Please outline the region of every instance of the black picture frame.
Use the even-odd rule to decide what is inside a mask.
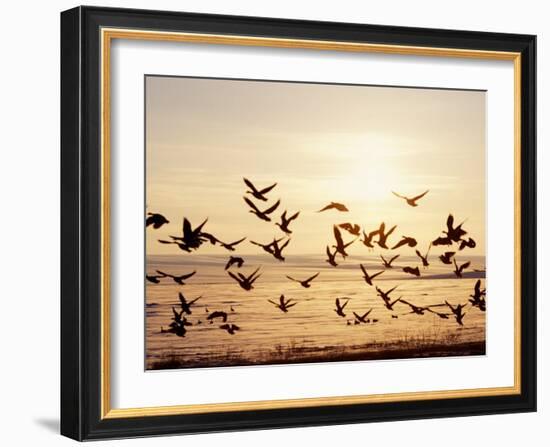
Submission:
[[[324,22],[91,7],[78,7],[61,13],[61,337],[61,434],[80,440],[291,427],[536,411],[536,52],[536,36],[526,35]],[[102,418],[101,347],[101,223],[102,215],[100,139],[101,135],[100,30],[105,27],[246,36],[381,44],[510,52],[521,53],[521,242],[521,359],[521,386],[519,394],[509,395],[359,404],[313,406],[309,407],[154,416]]]

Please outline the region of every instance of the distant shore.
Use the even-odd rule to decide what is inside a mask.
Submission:
[[[459,343],[450,343],[444,340],[440,342],[411,339],[387,343],[348,347],[340,346],[330,346],[321,348],[302,346],[277,346],[273,350],[252,358],[247,357],[246,351],[232,352],[216,356],[204,356],[196,355],[191,358],[185,355],[170,353],[159,359],[152,359],[147,362],[147,370],[152,370],[239,366],[270,365],[354,361],[402,359],[486,355],[486,345],[484,341],[478,341]]]

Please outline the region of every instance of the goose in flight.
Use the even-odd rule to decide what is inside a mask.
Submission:
[[[326,249],[327,259],[324,261],[335,267],[338,265],[335,260],[337,252],[332,253],[329,246],[327,244]]]
[[[273,256],[277,259],[282,262],[285,261],[285,257],[282,256],[282,252],[285,247],[289,244],[290,240],[290,238],[288,238],[280,247],[278,242],[275,238],[272,244]]]
[[[385,234],[385,224],[386,223],[382,222],[379,228],[378,233],[378,241],[376,241],[376,242],[381,248],[388,249],[387,244],[387,239],[393,232],[396,228],[397,226],[395,225],[391,228]]]
[[[299,211],[292,215],[288,217],[287,216],[287,211],[286,209],[280,217],[281,221],[281,223],[277,222],[275,225],[279,226],[280,229],[287,234],[291,234],[292,232],[288,227],[289,224],[298,217],[300,213]]]
[[[392,263],[401,255],[397,254],[399,255],[396,255],[390,259],[389,260],[389,261],[385,259],[381,254],[380,256],[381,260],[382,259],[384,267],[387,268],[393,268]]]
[[[276,302],[268,299],[267,301],[272,304],[283,312],[287,313],[289,308],[294,306],[298,303],[293,301],[292,299],[285,299],[285,295],[280,295],[279,302]]]
[[[207,218],[197,227],[193,229],[190,222],[187,218],[184,218],[182,228],[182,236],[170,236],[172,241],[159,240],[159,242],[166,244],[174,243],[181,249],[188,252],[198,249],[203,242],[210,239],[211,235],[202,232],[202,229],[209,219]]]
[[[321,212],[332,209],[335,209],[341,212],[349,212],[349,210],[344,204],[336,202],[330,202],[330,203],[318,211],[316,212]]]
[[[474,287],[474,294],[470,296],[469,301],[473,307],[478,307],[482,311],[486,311],[486,302],[485,298],[486,294],[486,290],[481,288],[481,280],[478,279]]]
[[[310,288],[311,286],[311,281],[312,281],[319,276],[320,272],[319,272],[314,275],[304,280],[299,280],[286,275],[287,278],[295,282],[298,282],[302,287],[306,288]]]
[[[160,274],[157,270],[158,275],[146,275],[146,278],[149,282],[157,284],[160,283],[160,279],[166,277],[166,275],[164,274]]]
[[[182,311],[183,312],[188,315],[192,314],[191,307],[191,306],[201,298],[201,296],[198,297],[188,302],[185,297],[180,291],[178,295],[179,296],[180,304]]]
[[[337,315],[341,316],[341,317],[345,318],[346,314],[345,315],[344,310],[350,300],[350,298],[346,298],[346,301],[342,304],[340,300],[340,298],[336,298],[335,303],[336,309],[334,309]]]
[[[154,213],[149,213],[151,212],[147,213],[146,223],[146,227],[148,227],[152,225],[154,229],[158,229],[169,222],[162,214]]]
[[[394,305],[401,300],[401,297],[396,299],[392,302],[390,298],[390,294],[398,287],[396,286],[385,292],[381,290],[377,285],[376,287],[377,295],[381,297],[384,302],[386,308],[391,311],[392,310]]]
[[[184,317],[182,317],[184,311],[177,312],[175,308],[172,306],[173,316],[172,321],[169,326],[169,329],[165,330],[161,326],[161,333],[172,333],[180,337],[184,337],[187,331],[186,326],[191,326],[192,324]]]
[[[347,222],[348,223],[343,223],[338,225],[338,227],[343,229],[347,231],[351,234],[355,236],[359,236],[360,234],[361,228],[358,224],[354,224]]]
[[[429,265],[428,257],[432,245],[430,242],[430,244],[427,251],[425,255],[423,255],[418,251],[420,250],[415,250],[416,255],[420,258],[424,267],[428,267]]]
[[[456,259],[453,258],[453,261],[455,268],[454,272],[457,278],[462,278],[463,274],[462,276],[463,269],[464,270],[470,266],[470,261],[467,262],[458,266],[456,262]]]
[[[368,233],[368,235],[363,229],[363,238],[361,241],[364,245],[370,249],[374,249],[373,240],[374,236],[378,235],[379,234],[379,230],[375,230]]]
[[[236,264],[238,268],[241,268],[244,263],[244,259],[240,257],[238,257],[230,256],[230,257],[225,267],[225,270],[227,270],[235,264]]]
[[[355,312],[353,312],[353,314],[355,318],[355,322],[358,324],[362,323],[366,323],[368,322],[367,317],[372,311],[373,310],[372,308],[370,309],[362,315],[360,315]]]
[[[429,310],[429,307],[427,307],[417,306],[401,298],[400,301],[405,304],[409,306],[411,309],[411,314],[424,315],[424,312]]]
[[[466,313],[467,312],[463,312],[465,305],[461,304],[457,304],[456,308],[447,301],[445,301],[445,303],[449,308],[453,314],[457,322],[460,326],[463,326],[463,319]]]
[[[248,276],[246,276],[240,272],[236,275],[229,271],[226,273],[230,276],[236,281],[237,281],[240,287],[247,291],[249,291],[254,288],[253,283],[262,275],[257,273],[261,268],[259,266],[253,273]]]
[[[224,323],[227,321],[227,313],[223,311],[214,311],[207,316],[207,321],[208,319],[211,323],[217,318],[221,318]]]
[[[188,274],[178,275],[174,275],[163,272],[159,270],[156,270],[156,272],[164,277],[169,277],[173,279],[176,283],[181,285],[185,285],[185,280],[190,278],[196,274],[196,270]]]
[[[275,211],[278,207],[280,203],[280,199],[273,205],[263,211],[259,210],[256,206],[251,200],[246,197],[243,197],[244,201],[248,204],[250,208],[249,212],[254,214],[259,218],[270,223],[271,219],[268,215]]]
[[[424,197],[429,191],[430,190],[426,190],[426,191],[419,195],[411,198],[401,195],[393,191],[392,192],[393,194],[399,198],[404,199],[407,203],[409,205],[412,207],[417,207],[418,205],[416,202],[420,199]]]
[[[412,237],[402,236],[402,238],[397,244],[392,247],[392,250],[394,250],[401,247],[405,245],[407,245],[410,247],[415,247],[417,244],[417,240]]]
[[[234,335],[236,331],[240,330],[240,327],[235,324],[227,324],[227,323],[220,326],[220,329],[225,330],[231,335]]]
[[[259,190],[254,186],[252,182],[245,178],[243,178],[244,183],[251,189],[245,192],[248,194],[250,194],[255,198],[259,200],[265,201],[269,200],[265,197],[265,193],[266,194],[272,190],[277,184],[278,183],[274,183],[273,185],[267,187],[260,190]]]
[[[333,231],[336,241],[336,245],[333,245],[333,248],[335,248],[335,253],[337,253],[341,254],[343,258],[346,258],[348,255],[345,249],[357,240],[355,239],[347,243],[344,243],[341,233],[339,229],[335,224],[333,227]]]
[[[244,237],[236,241],[229,243],[225,243],[219,240],[216,241],[219,242],[221,246],[229,251],[235,251],[235,246],[241,243],[247,239],[248,238]]]
[[[403,272],[419,277],[420,275],[420,271],[418,266],[416,267],[414,267],[406,266],[402,268]]]
[[[476,243],[474,239],[470,238],[467,239],[469,240],[465,240],[463,238],[460,243],[459,250],[462,250],[467,247],[470,248],[474,248],[476,247]]]
[[[383,273],[384,273],[384,270],[371,275],[369,275],[366,269],[363,265],[364,264],[359,264],[361,269],[363,273],[363,276],[367,284],[371,286],[373,285],[372,280]]]

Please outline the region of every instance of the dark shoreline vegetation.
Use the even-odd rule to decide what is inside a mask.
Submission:
[[[326,346],[321,348],[295,344],[277,345],[271,350],[260,353],[249,354],[246,349],[216,355],[195,355],[191,358],[185,354],[169,353],[160,359],[148,360],[146,370],[152,370],[240,366],[274,365],[289,364],[352,361],[405,359],[435,357],[474,356],[486,355],[486,341],[455,342],[457,335],[450,334],[444,340],[436,340],[422,336],[412,337],[407,337],[391,342],[374,342],[362,345],[348,346]]]

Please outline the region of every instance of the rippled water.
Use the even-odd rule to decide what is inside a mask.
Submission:
[[[229,255],[202,255],[195,253],[169,256],[148,256],[147,261],[147,274],[159,269],[176,275],[198,270],[196,274],[182,287],[169,278],[162,279],[160,284],[146,283],[146,368],[213,366],[310,361],[339,360],[341,354],[352,353],[358,358],[368,358],[375,350],[381,358],[394,347],[407,348],[420,351],[427,346],[442,344],[448,348],[444,351],[415,352],[414,356],[429,355],[464,355],[463,345],[473,342],[485,342],[485,313],[476,308],[468,308],[463,327],[459,326],[451,315],[447,321],[431,313],[420,315],[409,314],[411,308],[401,303],[396,304],[393,312],[386,309],[374,288],[365,284],[359,265],[361,261],[371,274],[384,268],[375,256],[349,257],[336,268],[329,266],[321,256],[291,256],[283,264],[267,255],[242,256],[247,260],[241,269],[232,268],[247,275],[260,266],[262,274],[251,291],[245,291],[223,270]],[[402,272],[400,266],[418,265],[418,258],[402,256],[394,263],[395,268],[387,270],[373,281],[384,291],[398,285],[391,298],[401,297],[419,306],[448,301],[453,304],[466,303],[478,277],[485,287],[484,272],[474,272],[485,268],[485,257],[457,258],[457,262],[469,260],[473,262],[463,279],[455,278],[451,266],[442,264],[435,255],[430,258],[431,266],[421,270],[422,276],[418,278]],[[183,338],[172,334],[160,332],[161,327],[167,328],[172,318],[172,306],[179,307],[178,292],[182,292],[189,300],[202,295],[187,317],[192,324]],[[233,336],[221,329],[219,320],[210,325],[206,318],[208,312],[221,309],[229,314],[228,321],[241,327]],[[280,293],[299,303],[284,314],[267,300],[278,301]],[[289,280],[284,275],[304,279],[317,272],[321,272],[308,290]],[[376,323],[354,325],[353,311],[362,314],[372,307],[369,319],[378,319]],[[346,317],[342,318],[334,312],[336,297],[351,297],[345,310]],[[433,308],[443,312],[450,312],[447,307]],[[172,360],[172,364],[158,362]]]

